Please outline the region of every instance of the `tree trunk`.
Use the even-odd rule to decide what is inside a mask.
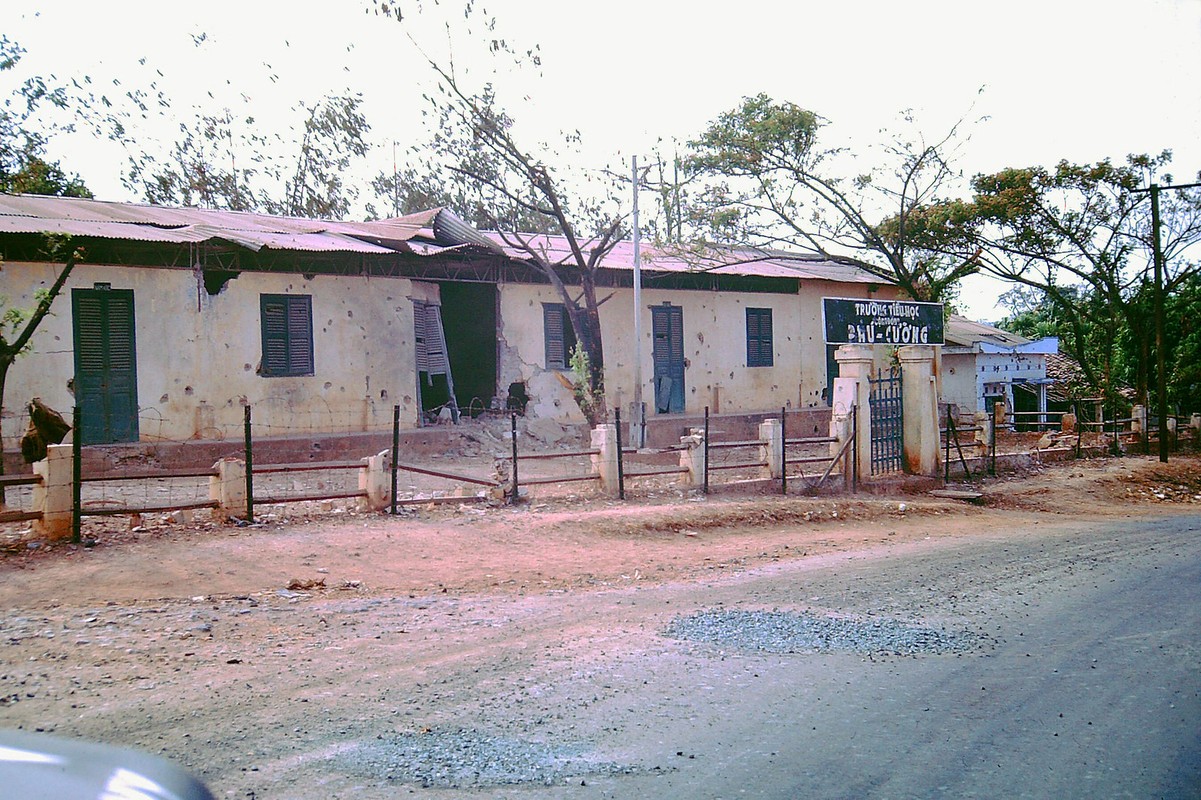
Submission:
[[[604,366],[602,337],[598,310],[594,301],[590,306],[586,303],[590,292],[585,291],[585,306],[581,307],[571,302],[569,297],[565,297],[567,310],[578,344],[588,356],[589,373],[587,390],[593,401],[590,413],[585,409],[590,423],[595,425],[603,422],[607,415],[604,391]],[[595,299],[595,291],[590,294]]]
[[[589,356],[590,372],[589,378],[591,391],[598,402],[598,414],[602,419],[607,415],[604,392],[604,360],[602,334],[595,285],[591,274],[585,272],[581,281],[585,304],[584,314],[590,334],[586,348]]]
[[[8,371],[13,359],[8,357],[0,356],[0,419],[2,419],[5,406],[4,401],[5,385]],[[6,448],[5,447],[2,431],[0,431],[0,478],[6,474],[5,465]],[[6,506],[6,499],[5,486],[0,482],[0,510]]]

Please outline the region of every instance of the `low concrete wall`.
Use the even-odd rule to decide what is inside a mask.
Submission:
[[[1076,459],[1076,451],[1074,447],[1059,447],[1022,453],[996,454],[996,469],[998,473],[1011,472],[1034,468],[1042,464],[1070,461]],[[988,472],[991,460],[989,456],[965,458],[971,476],[976,477]],[[963,465],[953,451],[948,475],[953,479],[964,477]],[[1108,455],[1107,447],[1082,447],[1081,451],[1082,457],[1102,457]]]
[[[144,442],[84,447],[82,455],[82,471],[88,475],[119,470],[208,468],[221,458],[241,458],[245,455],[243,441],[228,440],[191,440],[180,442]],[[255,437],[253,455],[256,464],[322,462],[354,460],[391,449],[392,432],[362,433],[324,434],[300,437]],[[508,452],[508,442],[497,443],[494,436],[484,435],[478,426],[468,422],[457,426],[436,426],[400,430],[400,462],[463,450],[495,451],[499,456]],[[6,475],[31,473],[31,466],[22,462],[20,453],[8,453],[5,460]],[[519,417],[520,441],[522,451],[549,449],[548,445],[525,433],[525,419]],[[566,430],[564,441],[578,442],[582,447],[587,441],[587,426],[577,426]],[[507,418],[499,427],[508,427]]]
[[[710,415],[710,437],[712,441],[733,440],[743,441],[757,439],[759,435],[759,425],[766,419],[779,417],[779,409],[748,413]],[[691,429],[704,427],[704,415],[648,415],[646,424],[647,438],[647,447],[658,448],[679,445],[681,438],[689,435]],[[786,415],[787,435],[790,439],[804,437],[824,437],[829,435],[830,408],[787,410]],[[623,419],[622,430],[622,442],[628,442],[628,426]]]

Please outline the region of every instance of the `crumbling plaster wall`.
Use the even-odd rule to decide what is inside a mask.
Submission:
[[[499,389],[503,396],[512,382],[524,382],[530,401],[525,411],[528,417],[554,419],[565,424],[582,424],[587,422],[572,393],[570,372],[546,369],[543,311],[542,303],[560,303],[561,299],[552,287],[512,284],[498,286],[500,307],[498,330],[499,349],[498,354]]]
[[[113,289],[133,289],[134,297],[140,435],[142,440],[236,438],[241,435],[244,404],[252,404],[256,436],[284,436],[331,432],[391,429],[393,404],[401,404],[403,425],[416,424],[411,282],[405,279],[262,273],[246,272],[226,282],[217,295],[209,295],[192,270],[83,265],[76,266],[63,292],[33,338],[31,352],[18,360],[9,373],[3,431],[7,443],[22,435],[20,407],[35,395],[68,416],[75,400],[69,387],[74,371],[70,290],[108,282]],[[263,377],[257,373],[261,360],[260,293],[311,295],[315,375],[300,377]],[[58,269],[52,264],[9,262],[0,276],[0,291],[14,307],[32,307],[35,290],[52,284]]]

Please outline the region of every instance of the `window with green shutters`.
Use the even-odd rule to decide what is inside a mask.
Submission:
[[[260,298],[262,341],[262,364],[260,374],[267,377],[300,376],[314,375],[311,295],[278,295],[262,294]]]
[[[754,367],[774,366],[774,355],[772,325],[772,310],[767,308],[746,308],[747,349],[747,367]]]
[[[547,369],[565,370],[570,368],[571,353],[576,344],[576,337],[565,307],[562,303],[543,303],[544,321],[545,361]]]

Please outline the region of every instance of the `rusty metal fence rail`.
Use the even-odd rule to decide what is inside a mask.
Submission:
[[[5,508],[0,511],[0,523],[32,521],[41,519],[42,513],[39,509],[29,508],[21,508],[11,509],[7,507],[11,500],[10,488],[29,487],[40,485],[42,481],[41,475],[22,475],[0,476],[0,494],[4,499]],[[27,506],[29,502],[28,497],[22,497]]]

